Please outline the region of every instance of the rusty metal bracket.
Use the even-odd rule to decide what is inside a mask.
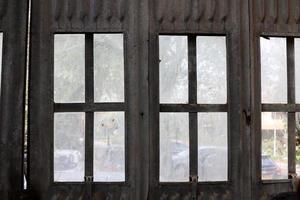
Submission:
[[[297,173],[289,173],[289,179],[293,180],[291,182],[292,191],[295,192],[296,192],[298,187],[299,181],[298,176],[297,178]]]
[[[93,176],[85,176],[84,179],[86,184],[87,198],[86,196],[87,200],[92,200],[93,198]]]
[[[90,183],[93,182],[93,176],[85,176],[84,179],[86,183]]]

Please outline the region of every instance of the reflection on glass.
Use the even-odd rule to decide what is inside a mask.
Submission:
[[[159,38],[160,70],[159,74],[160,78],[160,103],[187,103],[188,99],[188,65],[187,42],[187,36],[160,36]]]
[[[160,182],[185,182],[189,181],[189,120],[188,113],[160,113]]]
[[[95,112],[94,127],[94,181],[105,182],[110,182],[125,181],[125,125],[124,112]]]
[[[57,103],[71,103],[84,102],[85,96],[84,88],[85,66],[85,38],[84,34],[56,34],[54,38],[54,101]]]
[[[296,173],[299,174],[300,172],[300,113],[296,113]]]
[[[95,70],[94,75],[95,85],[94,89],[96,102],[124,102],[124,61],[123,38],[123,34],[94,34],[94,66]]]
[[[54,118],[54,181],[59,182],[80,182],[84,181],[84,164],[85,156],[84,152],[85,138],[85,113],[55,113]]]
[[[228,181],[228,145],[227,141],[228,136],[227,119],[227,113],[198,113],[198,174],[200,182],[219,181]]]
[[[295,80],[296,84],[295,88],[296,92],[295,90],[296,96],[296,103],[300,103],[300,38],[295,38]]]
[[[261,37],[260,41],[261,55],[261,87],[262,103],[287,103],[287,65],[286,44],[286,38],[274,38],[266,39]]]
[[[227,101],[227,85],[226,54],[226,37],[220,36],[198,36],[197,39],[197,76],[198,98],[198,103],[207,104],[225,104]]]
[[[287,113],[271,112],[262,112],[262,143],[261,172],[263,180],[278,179],[288,179],[288,157],[287,142],[288,138],[287,129]]]

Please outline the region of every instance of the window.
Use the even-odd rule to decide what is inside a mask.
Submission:
[[[227,95],[227,76],[226,37],[222,36],[179,36],[161,35],[159,37],[160,75],[160,138],[160,182],[189,182],[190,176],[198,176],[198,182],[224,181],[228,181],[228,154]]]
[[[297,38],[289,37],[260,37],[261,57],[261,100],[262,104],[261,125],[261,178],[264,180],[288,179],[289,175],[293,175],[299,167],[299,160],[298,145],[295,152],[295,139],[298,139],[298,129],[299,119],[297,114],[299,107],[297,98],[297,94],[299,91],[298,81],[299,61],[298,62],[299,57],[297,53],[299,50],[299,41]]]
[[[126,128],[125,119],[124,65],[123,34],[56,34],[54,38],[54,100],[55,104],[54,125],[54,181],[59,182],[81,182],[91,177],[97,182],[125,182],[125,132]]]

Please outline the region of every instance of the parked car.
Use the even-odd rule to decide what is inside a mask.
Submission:
[[[62,171],[71,170],[77,167],[78,167],[80,159],[81,159],[81,155],[79,151],[66,149],[64,150],[55,150],[54,159],[55,167],[55,171]]]
[[[220,181],[227,180],[228,172],[228,161],[227,150],[226,148],[211,146],[206,146],[198,148],[198,172],[199,180],[204,181]],[[172,169],[175,174],[173,175],[180,179],[183,177],[189,177],[189,170],[188,166],[189,162],[189,150],[186,150],[173,157],[173,164]],[[274,179],[282,177],[279,166],[267,155],[262,155],[262,177],[265,179]]]
[[[204,181],[223,181],[228,179],[228,162],[227,149],[222,147],[212,146],[206,146],[198,148],[198,172],[199,180]],[[189,173],[189,166],[188,168],[189,160],[189,150],[186,150],[173,157],[173,169],[175,173],[175,176],[179,177],[179,179],[182,177],[188,177]]]
[[[279,178],[283,175],[281,175],[279,166],[273,161],[269,155],[262,155],[262,161],[261,159],[262,167],[262,178],[265,179],[274,179]]]

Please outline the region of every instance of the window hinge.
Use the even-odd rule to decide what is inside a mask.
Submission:
[[[198,176],[196,175],[191,175],[190,178],[190,182],[194,183],[198,183]]]
[[[93,182],[93,176],[85,176],[84,178],[85,182],[89,183]]]

